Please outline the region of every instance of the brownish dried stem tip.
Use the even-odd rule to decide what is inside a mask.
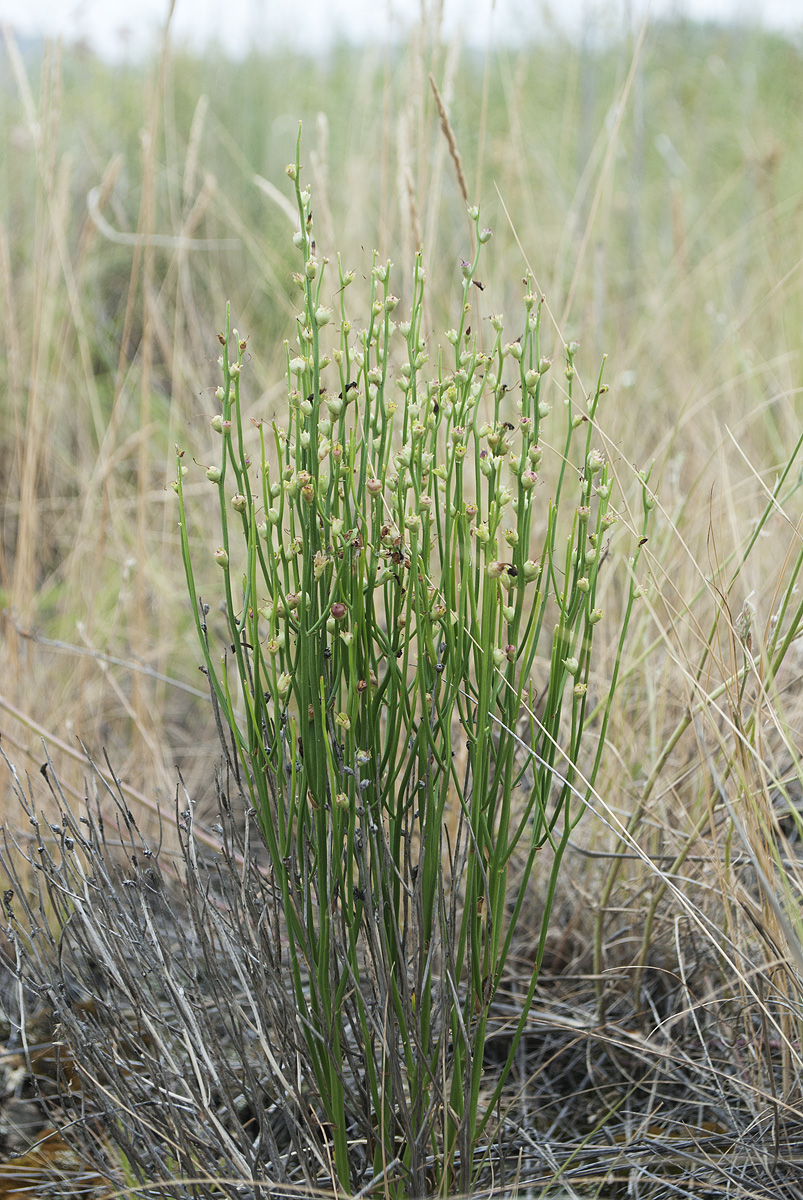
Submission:
[[[458,183],[464,202],[469,205],[469,195],[461,158],[456,141],[443,100],[432,73],[429,73],[429,80],[435,99],[439,114],[442,128],[456,171]]]

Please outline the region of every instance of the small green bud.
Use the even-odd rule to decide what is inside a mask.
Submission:
[[[219,467],[215,466],[210,466],[206,472],[206,476],[209,481],[215,484],[219,483],[221,476],[221,471]]]

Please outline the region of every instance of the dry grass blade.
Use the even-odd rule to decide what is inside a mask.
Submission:
[[[444,102],[433,75],[429,73],[429,80],[430,84],[437,106],[442,130],[455,168],[459,189],[467,207],[470,203],[468,189],[462,162],[456,139]]]

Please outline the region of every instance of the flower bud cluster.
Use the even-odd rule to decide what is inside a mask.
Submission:
[[[259,427],[263,459],[254,473],[236,459],[242,445],[238,375],[246,343],[237,338],[240,358],[215,396],[220,409],[211,424],[221,436],[222,464],[205,472],[230,510],[216,560],[224,571],[228,595],[244,594],[259,616],[259,630],[246,629],[255,654],[265,652],[264,677],[274,705],[301,704],[321,728],[317,682],[326,679],[325,729],[337,728],[345,771],[320,809],[347,811],[372,780],[358,775],[374,759],[354,746],[365,726],[361,704],[377,684],[370,658],[383,678],[383,655],[416,665],[423,681],[417,704],[438,704],[438,680],[448,680],[454,664],[452,645],[467,614],[483,622],[482,652],[510,682],[530,668],[533,653],[532,606],[543,604],[559,578],[566,593],[555,598],[567,628],[559,643],[566,690],[584,697],[590,627],[601,619],[596,586],[608,520],[609,470],[602,452],[593,447],[594,416],[581,415],[565,481],[581,480],[569,546],[555,568],[549,554],[536,549],[554,494],[554,475],[543,467],[545,448],[564,444],[563,433],[541,425],[552,409],[547,399],[551,363],[540,346],[541,297],[528,284],[525,323],[509,326],[495,314],[483,326],[475,312],[478,256],[461,263],[463,305],[437,354],[430,355],[422,334],[421,271],[417,265],[411,311],[405,314],[391,288],[392,263],[373,261],[364,329],[347,321],[343,293],[356,277],[337,266],[338,289],[330,287],[329,266],[316,249],[307,189],[301,192],[301,227],[293,239],[299,249],[297,343],[286,346],[286,421]],[[303,638],[320,639],[315,686],[300,678]],[[474,591],[471,608],[437,577],[454,570]],[[251,574],[244,575],[225,530],[246,534]],[[364,615],[373,603],[379,637],[365,639]],[[480,247],[492,236],[472,210]],[[572,374],[576,346],[565,347]],[[439,562],[445,546],[455,561]],[[232,522],[231,508],[245,519]],[[297,167],[287,173],[297,183]]]

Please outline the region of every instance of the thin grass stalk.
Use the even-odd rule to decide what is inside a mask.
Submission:
[[[666,741],[645,784],[640,800],[626,823],[626,834],[632,836],[640,824],[655,786],[670,756],[694,720],[699,706],[690,705]],[[730,577],[726,592],[729,593],[747,563],[764,527],[777,508],[778,500],[803,444],[803,434],[797,441],[774,485],[772,493],[755,525]],[[597,977],[598,996],[602,1004],[602,942],[606,911],[621,868],[621,859],[614,859],[603,886],[594,933],[594,972]],[[708,633],[701,656],[694,673],[694,682],[699,683],[712,650],[719,619],[718,613]],[[710,695],[703,698],[699,703],[706,707],[729,687],[727,680]],[[784,655],[777,652],[770,669],[774,678]],[[796,629],[803,618],[803,604],[791,622],[790,628]],[[781,647],[785,655],[793,639],[786,637]],[[791,594],[787,588],[786,598]],[[774,649],[776,639],[771,642]]]

